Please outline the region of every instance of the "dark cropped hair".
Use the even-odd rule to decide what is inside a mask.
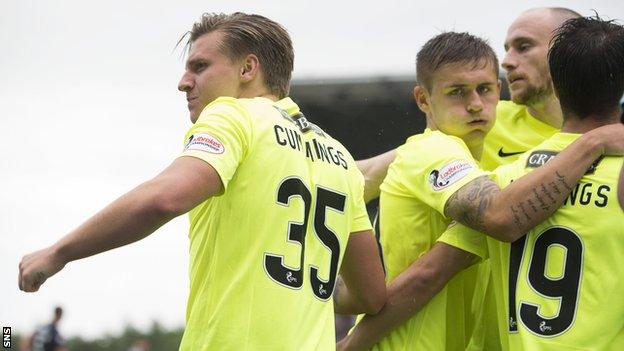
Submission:
[[[607,22],[596,15],[595,17],[581,17],[568,20],[555,32],[548,55],[551,77],[559,98],[563,114],[573,114],[580,119],[590,115],[603,116],[618,108],[619,101],[624,92],[624,27],[611,20]]]
[[[188,35],[187,48],[200,37],[205,34],[218,31],[223,33],[222,52],[231,59],[236,60],[250,54],[255,54],[259,59],[267,88],[280,99],[288,95],[291,76],[294,64],[294,51],[290,37],[285,29],[279,24],[261,15],[237,12],[232,14],[214,13],[204,13],[199,21],[194,24],[191,30],[184,35],[181,40]]]
[[[434,37],[425,44],[418,53],[416,59],[416,72],[418,84],[424,86],[427,90],[431,90],[431,83],[434,72],[443,66],[449,64],[459,63],[470,65],[474,69],[487,67],[490,63],[498,78],[499,68],[498,60],[494,51],[485,40],[465,32],[461,33],[453,32],[445,32]]]

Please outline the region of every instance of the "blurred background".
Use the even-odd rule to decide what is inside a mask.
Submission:
[[[262,14],[282,24],[291,34],[295,49],[295,69],[291,97],[299,103],[306,116],[345,144],[356,158],[368,157],[401,145],[407,136],[421,131],[425,123],[412,98],[415,53],[429,38],[443,31],[467,31],[488,39],[502,60],[506,29],[520,12],[538,6],[566,6],[588,16],[595,9],[602,17],[624,19],[624,3],[613,0],[580,1],[529,1],[506,3],[492,1],[452,2],[383,1],[370,5],[361,1],[246,1],[228,0],[168,2],[164,1],[109,1],[105,2],[21,0],[0,2],[0,325],[12,328],[14,344],[52,320],[54,306],[64,306],[64,316],[57,326],[72,350],[176,350],[183,327],[188,286],[188,219],[182,215],[140,243],[71,264],[45,284],[37,294],[24,294],[17,287],[17,266],[22,255],[52,243],[112,200],[166,167],[182,149],[184,133],[190,125],[184,94],[175,90],[183,69],[182,49],[175,47],[178,40],[204,12],[245,12]]]

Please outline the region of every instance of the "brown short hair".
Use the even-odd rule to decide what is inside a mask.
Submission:
[[[428,41],[417,54],[416,63],[416,72],[418,84],[424,86],[427,90],[431,90],[431,82],[434,72],[444,65],[456,63],[464,63],[472,66],[472,68],[485,67],[490,63],[498,76],[499,70],[499,66],[497,57],[490,45],[485,40],[465,32],[461,33],[453,32],[445,32],[434,37]]]
[[[259,59],[267,88],[281,99],[288,95],[291,76],[294,64],[294,53],[291,40],[286,30],[279,24],[261,15],[237,12],[232,14],[214,13],[204,13],[199,21],[194,24],[191,30],[184,35],[181,40],[188,35],[187,48],[191,46],[194,41],[205,34],[216,31],[223,33],[223,41],[222,45],[223,53],[233,60],[241,58],[249,54],[255,54]]]

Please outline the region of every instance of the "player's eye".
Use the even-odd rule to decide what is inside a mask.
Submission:
[[[518,46],[518,51],[520,52],[524,52],[531,48],[531,45],[527,43],[523,43]]]
[[[491,90],[492,89],[488,86],[478,86],[477,88],[477,92],[480,94],[484,94],[490,92]]]
[[[208,66],[207,63],[203,62],[195,62],[197,63],[193,63],[191,67],[192,71],[198,73],[202,71]]]
[[[458,89],[460,88],[451,90],[447,93],[449,96],[458,97],[462,97],[464,94],[463,89]]]

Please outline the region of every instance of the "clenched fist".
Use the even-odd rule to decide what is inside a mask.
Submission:
[[[33,292],[38,291],[39,287],[45,282],[47,278],[51,277],[63,268],[65,264],[58,256],[53,248],[49,247],[29,254],[23,257],[19,265],[19,276],[18,280],[19,288],[26,292]]]

